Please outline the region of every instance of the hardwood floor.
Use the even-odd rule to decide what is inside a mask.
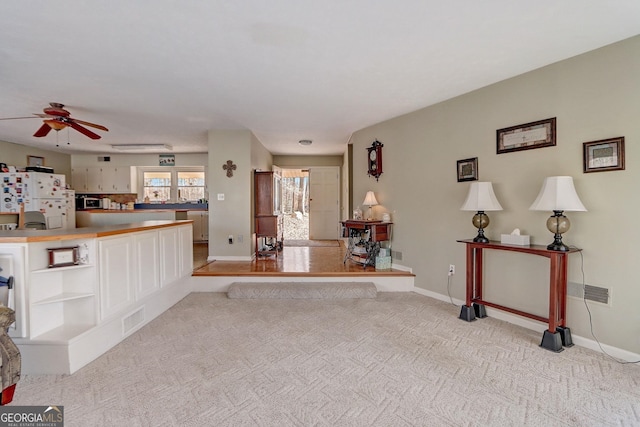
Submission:
[[[376,270],[371,265],[366,268],[349,260],[343,262],[346,249],[342,241],[338,247],[285,247],[277,256],[262,257],[253,261],[214,261],[200,267],[196,267],[195,260],[193,276],[299,276],[303,274],[307,276],[326,277],[359,276],[413,276],[413,274],[405,271],[397,270]],[[194,247],[194,260],[196,251]]]

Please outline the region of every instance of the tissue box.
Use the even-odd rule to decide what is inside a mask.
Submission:
[[[376,256],[375,259],[375,269],[378,270],[387,270],[391,269],[391,257],[389,256]]]
[[[501,243],[506,244],[518,245],[523,246],[530,246],[530,235],[519,235],[505,234],[501,234]]]

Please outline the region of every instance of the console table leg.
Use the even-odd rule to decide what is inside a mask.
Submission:
[[[475,311],[473,307],[472,306],[462,305],[461,310],[459,317],[459,319],[466,320],[464,321],[470,322],[476,320]]]
[[[560,326],[556,328],[556,332],[560,334],[561,338],[562,344],[565,347],[571,347],[574,345],[572,341],[572,339],[571,332],[569,327],[560,327]]]
[[[483,318],[487,317],[485,305],[481,304],[474,303],[473,306],[475,312],[475,316],[478,318]]]
[[[562,344],[562,340],[560,332],[550,332],[549,330],[545,330],[543,334],[542,342],[541,342],[540,346],[551,351],[556,352],[560,352],[564,350]]]

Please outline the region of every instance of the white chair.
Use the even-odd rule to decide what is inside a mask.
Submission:
[[[38,211],[25,211],[24,214],[24,228],[29,229],[29,228],[33,229],[46,230],[47,228],[46,221],[45,217],[43,213]]]

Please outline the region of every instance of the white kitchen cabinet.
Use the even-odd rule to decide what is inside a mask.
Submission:
[[[179,277],[180,271],[179,241],[177,227],[166,229],[159,230],[160,266],[160,285],[164,286],[175,281]]]
[[[102,187],[103,191],[111,193],[132,193],[132,173],[130,167],[102,167],[101,170]]]
[[[72,186],[75,191],[79,193],[85,192],[88,193],[97,193],[102,192],[102,185],[101,168],[97,167],[78,167],[71,170]]]
[[[157,231],[152,231],[148,232],[135,234],[135,247],[137,270],[137,274],[135,298],[138,301],[148,295],[152,294],[160,288],[159,267],[159,236]]]
[[[106,238],[99,241],[100,265],[99,271],[100,281],[100,316],[102,320],[130,305],[134,300],[134,285],[136,278],[135,251],[133,240],[130,236]]]
[[[199,242],[208,241],[209,217],[208,219],[209,212],[207,211],[197,210],[199,211],[188,211],[187,215],[188,219],[193,221],[193,242]]]
[[[109,194],[118,193],[135,193],[135,175],[132,171],[132,168],[127,166],[102,166],[100,167],[85,167],[73,168],[71,174],[73,187],[76,192],[97,193],[105,193]]]
[[[178,227],[178,237],[179,247],[178,252],[180,257],[179,260],[179,276],[182,277],[189,276],[193,270],[193,244],[191,227],[181,226],[183,227]]]
[[[87,176],[87,168],[73,168],[71,171],[71,184],[73,189],[78,193],[86,192],[88,191]]]

